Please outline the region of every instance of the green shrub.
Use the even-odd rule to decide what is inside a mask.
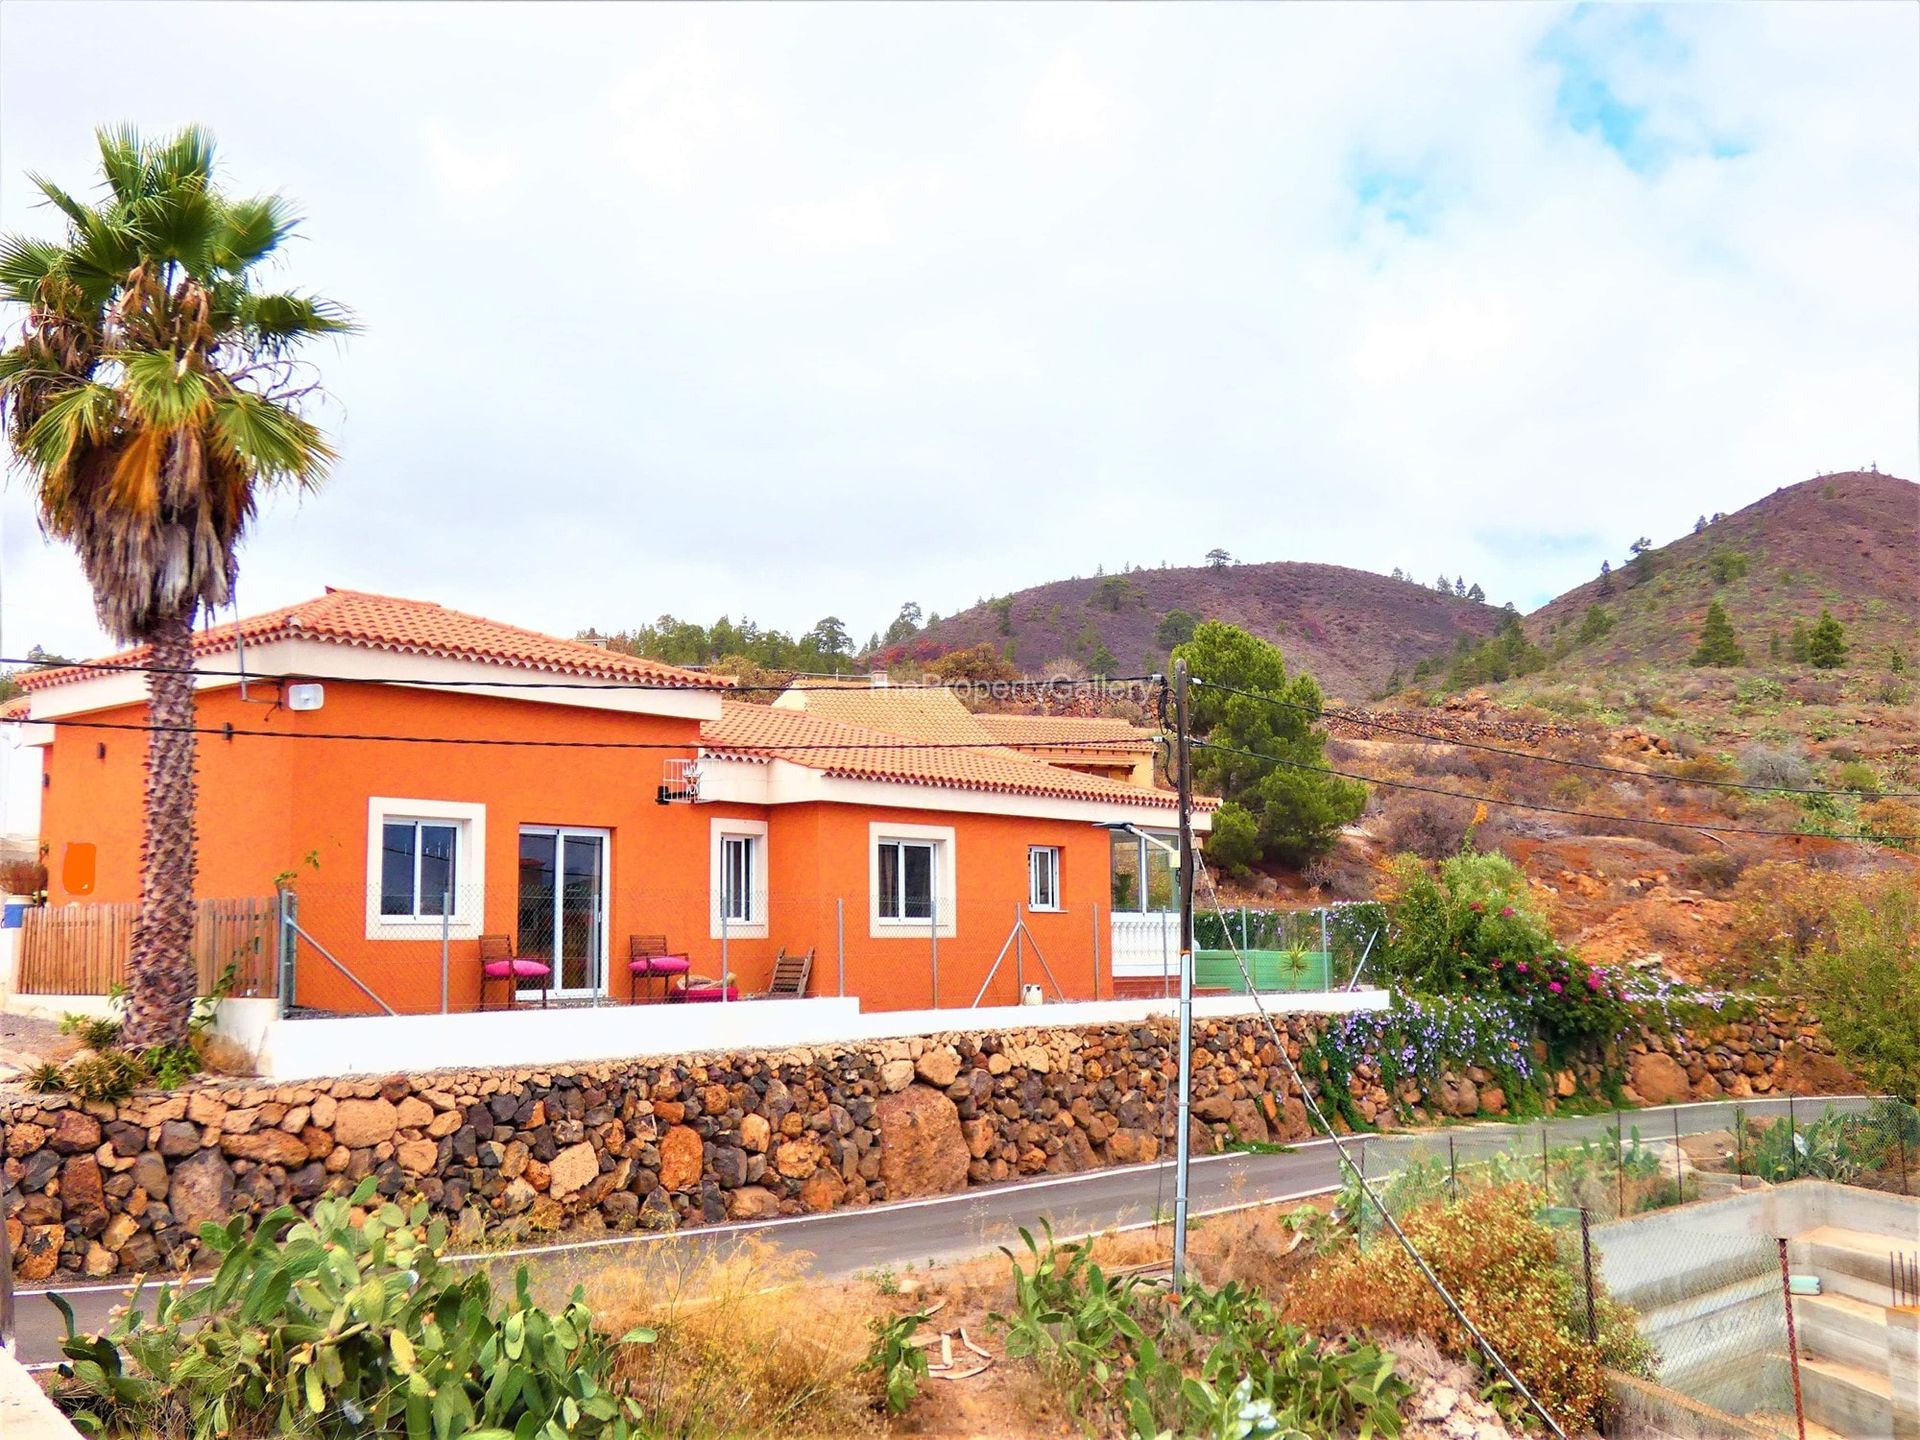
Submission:
[[[1879,775],[1869,763],[1855,760],[1842,763],[1836,771],[1836,782],[1839,788],[1863,795],[1877,795],[1881,788]]]
[[[1603,1325],[1600,1345],[1587,1342],[1574,1277],[1562,1258],[1553,1233],[1536,1216],[1547,1196],[1530,1185],[1516,1183],[1478,1191],[1451,1205],[1437,1200],[1413,1211],[1402,1224],[1408,1238],[1512,1369],[1564,1427],[1584,1429],[1593,1424],[1606,1393],[1604,1366],[1610,1362],[1645,1375],[1653,1365],[1652,1349],[1634,1333],[1630,1311],[1597,1296],[1596,1315]],[[1323,1258],[1295,1281],[1288,1297],[1287,1316],[1310,1325],[1339,1325],[1383,1334],[1419,1334],[1461,1359],[1483,1364],[1479,1350],[1399,1244],[1378,1243],[1364,1249],[1352,1243]]]
[[[61,1034],[77,1035],[88,1048],[98,1051],[106,1050],[118,1044],[121,1032],[121,1024],[117,1018],[90,1016],[69,1011],[61,1019],[59,1026]]]
[[[104,1334],[80,1336],[63,1301],[67,1330],[56,1398],[80,1426],[96,1433],[190,1434],[198,1440],[248,1433],[312,1436],[408,1436],[412,1440],[566,1440],[570,1437],[622,1440],[640,1433],[638,1410],[607,1387],[616,1346],[651,1341],[650,1332],[632,1331],[616,1343],[597,1333],[579,1292],[555,1315],[531,1302],[527,1268],[520,1268],[512,1301],[498,1307],[485,1270],[453,1271],[442,1263],[446,1226],[427,1222],[424,1203],[409,1213],[386,1203],[356,1222],[355,1210],[376,1197],[376,1181],[369,1176],[350,1197],[323,1198],[308,1222],[284,1205],[266,1214],[249,1235],[244,1217],[202,1227],[202,1242],[222,1259],[209,1285],[160,1291],[150,1319],[136,1299]]]
[[[1783,970],[1782,982],[1800,996],[1819,1020],[1839,1059],[1872,1089],[1914,1101],[1920,1097],[1920,898],[1909,876],[1897,873],[1856,894],[1847,895],[1836,905],[1830,927],[1804,954],[1788,958]]]
[[[913,1343],[916,1332],[930,1317],[928,1312],[918,1311],[892,1319],[877,1318],[870,1323],[875,1338],[863,1367],[876,1371],[881,1377],[885,1409],[891,1414],[904,1414],[918,1394],[920,1386],[930,1375],[930,1361],[925,1347]]]
[[[1709,569],[1715,585],[1723,585],[1744,577],[1748,573],[1749,557],[1744,551],[1715,547],[1709,553]]]
[[[1412,990],[1432,995],[1506,999],[1530,1017],[1556,1051],[1614,1040],[1631,1023],[1614,975],[1584,963],[1558,943],[1534,908],[1524,873],[1503,855],[1467,852],[1442,861],[1433,872],[1410,856],[1396,860],[1388,937],[1378,972]]]
[[[1298,1326],[1284,1323],[1273,1305],[1237,1283],[1213,1290],[1191,1283],[1176,1303],[1136,1276],[1113,1278],[1092,1261],[1088,1244],[1056,1245],[1048,1229],[1044,1246],[1022,1228],[1027,1264],[1003,1248],[1013,1266],[1013,1311],[992,1317],[1005,1331],[1008,1356],[1033,1360],[1066,1382],[1091,1430],[1121,1429],[1144,1440],[1171,1434],[1248,1440],[1255,1437],[1397,1434],[1402,1424],[1399,1408],[1411,1388],[1394,1373],[1393,1357],[1373,1345],[1324,1341]]]

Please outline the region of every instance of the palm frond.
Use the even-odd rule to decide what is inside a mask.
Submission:
[[[281,352],[306,339],[322,335],[355,333],[359,328],[349,308],[324,298],[287,293],[261,295],[248,293],[240,298],[236,320],[256,336],[262,349]]]
[[[254,394],[238,392],[212,401],[214,433],[219,443],[237,460],[259,474],[267,483],[290,483],[302,489],[314,488],[322,481],[336,454],[311,422],[283,407]]]
[[[133,202],[143,193],[146,175],[146,158],[138,130],[130,121],[111,126],[103,125],[96,130],[96,138],[101,158],[101,167],[109,187],[117,200],[124,204]]]
[[[77,223],[84,221],[91,208],[83,202],[72,196],[50,180],[36,173],[28,172],[28,181],[40,191],[45,199]]]
[[[268,195],[228,203],[224,208],[211,253],[212,258],[219,267],[233,273],[244,271],[273,252],[302,222],[287,198],[279,195]]]
[[[116,355],[123,368],[126,394],[134,414],[142,424],[165,430],[182,429],[205,418],[212,396],[205,376],[167,352],[147,350]]]
[[[200,179],[190,175],[176,180],[166,180],[130,208],[130,231],[143,251],[154,259],[178,262],[196,277],[207,275],[215,266],[214,251],[222,220],[222,207],[216,194]]]
[[[66,253],[65,247],[57,243],[14,234],[0,237],[0,298],[30,307],[39,302],[41,282],[59,266]]]
[[[149,154],[149,180],[158,190],[186,184],[204,191],[212,189],[216,150],[215,140],[210,130],[197,124],[189,124],[167,140],[152,149]]]
[[[27,458],[43,471],[61,471],[82,445],[101,445],[110,435],[119,413],[119,398],[113,387],[89,380],[50,400],[26,437]]]

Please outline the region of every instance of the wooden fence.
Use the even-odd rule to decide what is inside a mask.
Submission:
[[[25,911],[20,939],[19,991],[28,994],[104,995],[124,982],[138,908],[135,903],[34,907]],[[210,994],[228,964],[235,965],[234,997],[271,997],[277,994],[278,898],[205,899],[197,903],[193,946],[200,995]]]

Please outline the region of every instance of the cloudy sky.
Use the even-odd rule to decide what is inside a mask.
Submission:
[[[419,596],[560,632],[722,612],[796,630],[831,612],[864,637],[910,597],[932,611],[1101,565],[1195,563],[1214,544],[1244,556],[1463,573],[1526,608],[1585,576],[1643,532],[1661,540],[1789,482],[1870,463],[1912,477],[1920,427],[1920,9],[1912,5],[780,6],[110,5],[11,1],[0,9],[0,229],[52,231],[23,174],[86,185],[96,122],[213,126],[234,188],[286,190],[311,218],[283,279],[351,303],[366,331],[323,361],[342,463],[323,495],[271,504],[244,556],[239,599],[251,611],[341,585]],[[0,501],[5,652],[100,646],[78,566],[41,538],[17,478]]]

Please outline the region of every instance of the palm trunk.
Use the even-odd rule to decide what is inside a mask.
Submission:
[[[151,634],[152,668],[148,678],[150,724],[146,766],[145,827],[142,850],[141,905],[130,956],[124,1038],[134,1048],[185,1043],[198,983],[193,948],[196,879],[194,688],[192,640],[192,606],[166,621]]]

